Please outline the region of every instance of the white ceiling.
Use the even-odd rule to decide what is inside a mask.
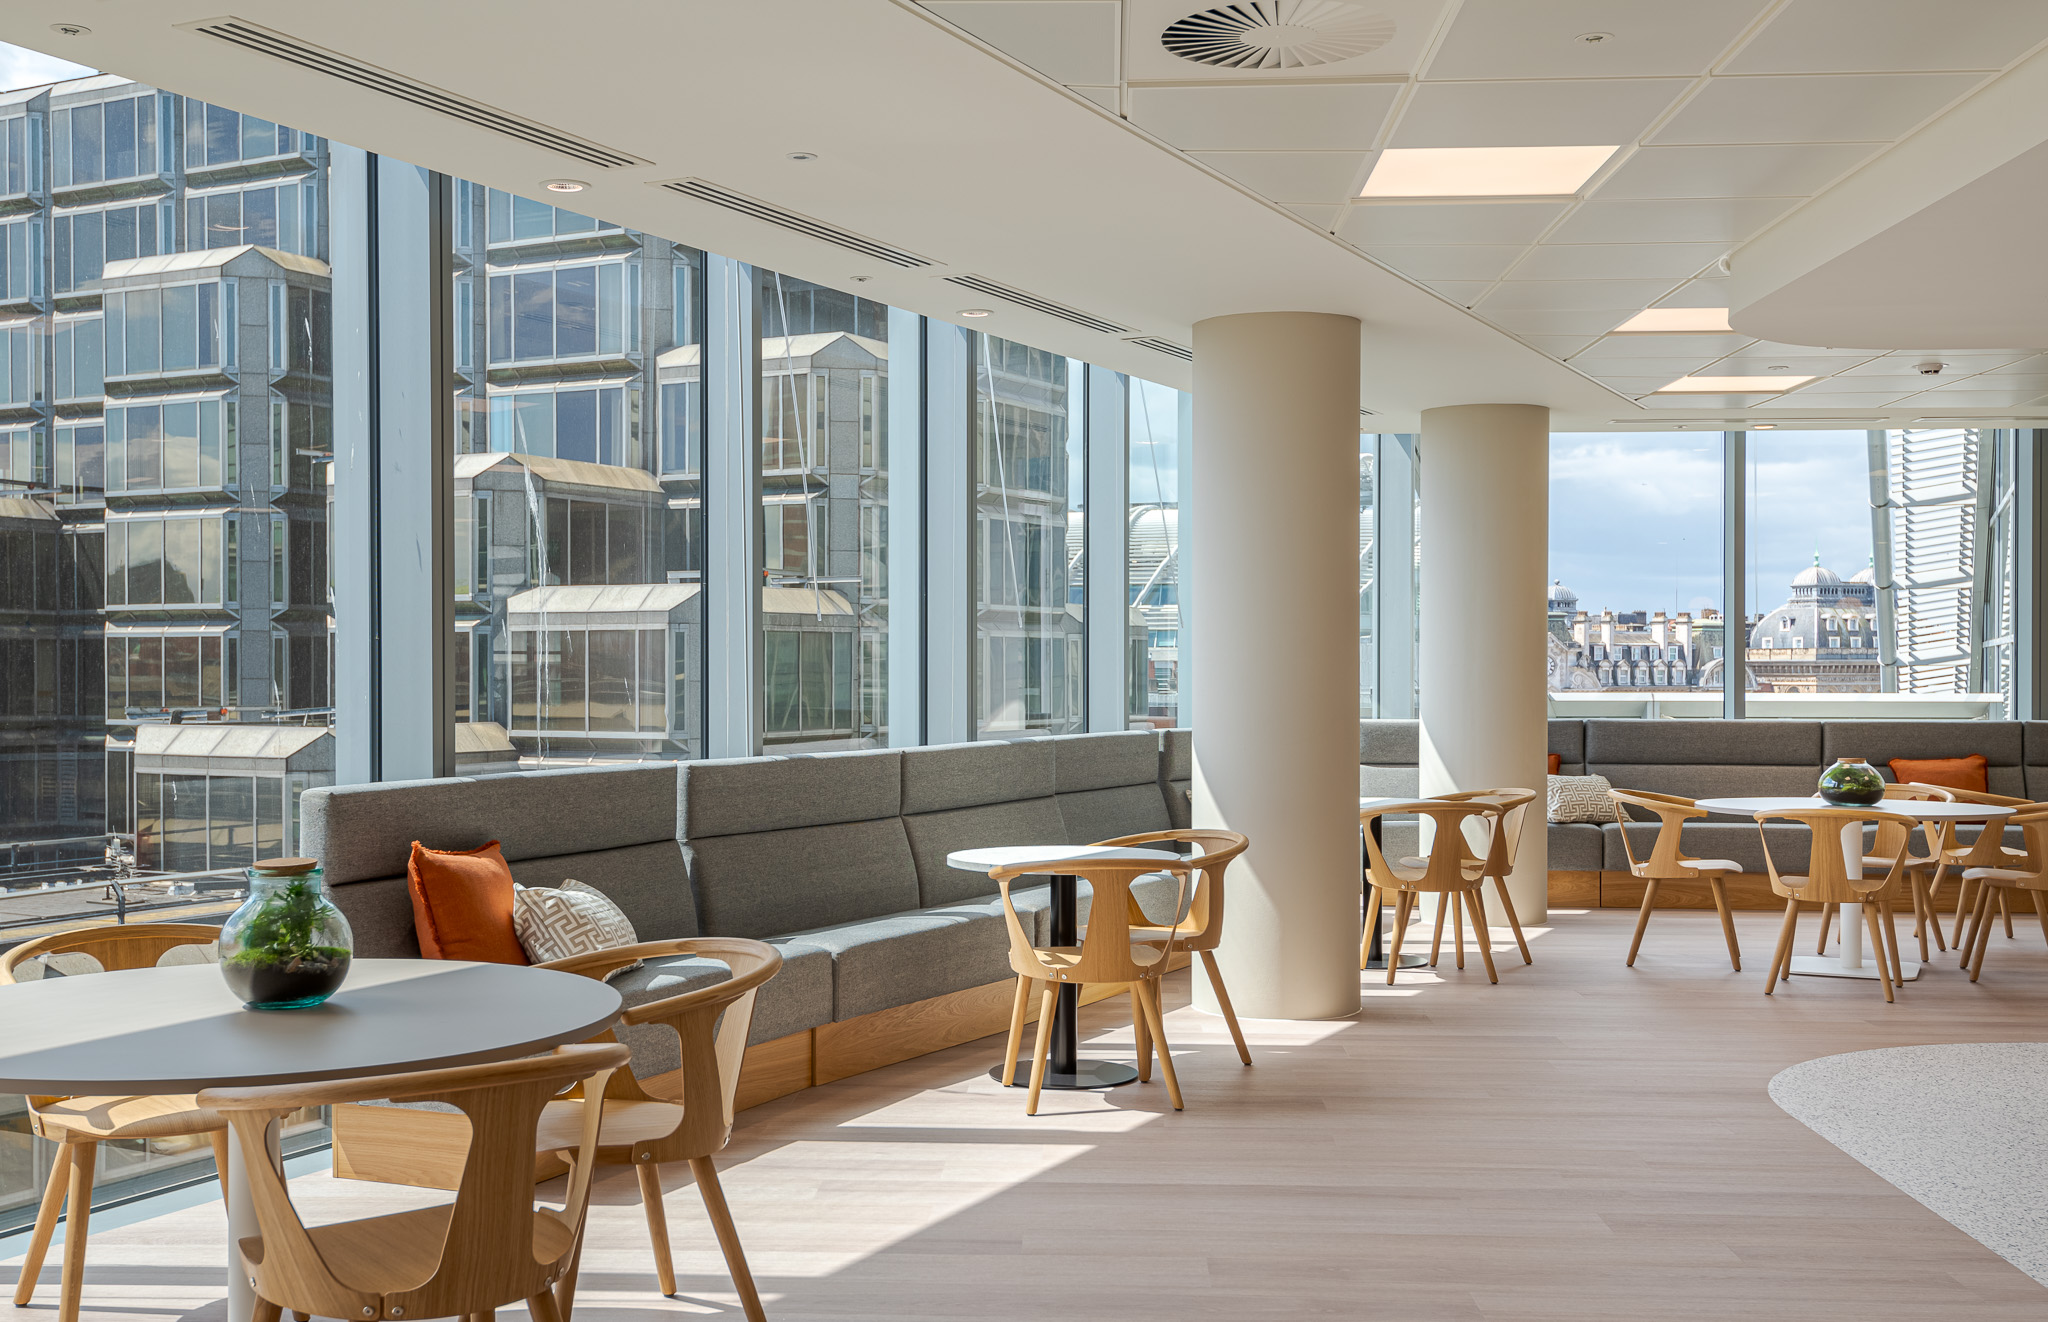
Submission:
[[[1362,0],[1397,26],[1382,48],[1332,66],[1284,71],[1215,70],[1173,57],[1157,38],[1194,0],[614,0],[597,23],[561,23],[559,0],[356,1],[239,0],[243,19],[642,157],[651,164],[603,170],[179,29],[220,12],[172,0],[13,0],[0,10],[0,37],[517,192],[564,172],[592,180],[587,209],[611,219],[942,318],[990,301],[942,280],[969,271],[1131,328],[1109,336],[1001,302],[981,327],[1172,384],[1188,383],[1186,364],[1128,341],[1149,335],[1186,345],[1195,319],[1276,308],[1353,313],[1365,321],[1364,404],[1391,430],[1438,404],[1510,400],[1550,404],[1560,426],[1593,428],[1751,417],[1905,420],[1922,415],[2024,416],[2048,395],[2048,364],[2029,347],[1966,354],[1927,344],[1887,355],[1772,344],[1743,335],[1611,336],[1609,330],[1647,306],[1738,306],[1717,265],[1994,80],[2048,40],[2048,0]],[[1453,203],[1358,202],[1375,153],[1385,147],[1589,145],[1620,146],[1577,198]],[[933,268],[905,271],[648,185],[693,176],[933,258]],[[1783,397],[1649,397],[1678,375],[1762,375],[1774,367],[1820,379]],[[87,21],[91,36],[65,40],[49,27]],[[1931,356],[1952,365],[1936,379],[1912,371]]]

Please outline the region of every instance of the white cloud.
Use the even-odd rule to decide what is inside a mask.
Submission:
[[[66,79],[89,76],[96,70],[32,50],[0,42],[0,91],[11,91]]]

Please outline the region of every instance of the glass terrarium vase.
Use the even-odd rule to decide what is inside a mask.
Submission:
[[[1884,781],[1877,771],[1865,760],[1858,758],[1840,758],[1822,774],[1818,783],[1819,796],[1830,805],[1867,807],[1880,803],[1884,797]]]
[[[352,935],[348,922],[332,902],[316,859],[289,858],[264,860],[248,870],[249,896],[224,924],[219,941],[219,966],[230,989],[251,1009],[272,1010],[301,1009],[319,1005],[341,987],[352,960]]]

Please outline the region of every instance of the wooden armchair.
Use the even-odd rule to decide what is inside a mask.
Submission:
[[[2048,902],[2044,902],[2043,892],[2048,890],[2048,805],[2035,804],[1988,825],[1981,835],[2002,838],[2005,825],[2022,827],[2028,846],[2024,854],[1999,867],[1970,868],[1962,873],[1965,884],[1977,887],[1971,926],[1966,934],[1959,928],[1957,945],[1973,982],[1978,980],[1987,947],[1994,894],[2002,903],[2012,891],[2027,894],[2040,922],[2044,939],[2048,939]],[[2016,851],[2002,849],[2009,856]]]
[[[1787,901],[1784,920],[1764,994],[1772,995],[1780,978],[1788,976],[1800,902],[1861,905],[1887,1003],[1894,1001],[1893,984],[1904,980],[1891,906],[1904,872],[1906,857],[1902,850],[1880,877],[1863,876],[1861,834],[1866,825],[1902,827],[1908,832],[1919,824],[1914,818],[1873,808],[1812,808],[1756,812],[1755,821],[1790,820],[1808,826],[1810,837],[1808,872],[1804,875],[1780,873],[1765,837],[1764,852],[1773,891]],[[1845,837],[1854,831],[1858,875],[1851,877]]]
[[[1168,964],[1169,942],[1158,940],[1158,931],[1132,898],[1129,887],[1139,877],[1162,872],[1177,877],[1181,885],[1174,912],[1183,914],[1189,875],[1200,869],[1199,859],[1173,862],[1081,858],[1060,863],[1060,871],[1090,884],[1093,894],[1089,920],[1077,946],[1037,947],[1027,934],[1012,894],[1012,882],[1021,877],[1045,875],[1042,866],[1030,862],[993,869],[989,875],[999,888],[1010,938],[1009,961],[1018,978],[1001,1083],[1012,1087],[1031,984],[1040,984],[1040,1005],[1026,1113],[1035,1116],[1046,1074],[1055,1002],[1061,985],[1127,984],[1149,1035],[1148,1051],[1155,1049],[1174,1110],[1183,1110],[1183,1099],[1163,1026],[1159,986]],[[1134,931],[1133,914],[1145,925]]]
[[[1136,847],[1165,842],[1195,845],[1201,852],[1190,859],[1199,867],[1187,914],[1171,928],[1161,927],[1132,901],[1130,920],[1133,933],[1140,939],[1168,939],[1168,954],[1198,953],[1242,1063],[1249,1066],[1252,1061],[1214,955],[1222,939],[1225,894],[1224,883],[1227,866],[1248,848],[1248,838],[1242,834],[1218,830],[1185,829],[1153,832],[1096,842],[1101,847]],[[1145,1021],[1134,984],[1132,1009],[1140,1062],[1141,1080],[1149,1075],[1150,1055]]]
[[[68,1202],[67,1231],[60,1278],[59,1321],[74,1322],[78,1315],[99,1142],[114,1140],[161,1140],[204,1136],[212,1145],[219,1179],[226,1179],[226,1118],[200,1105],[191,1094],[170,1096],[88,1097],[27,1097],[31,1132],[58,1145],[14,1293],[16,1307],[29,1305],[60,1214]],[[217,943],[220,928],[195,924],[140,923],[75,929],[23,942],[0,956],[0,985],[24,981],[44,967],[70,962],[76,977],[78,964],[96,964],[100,972],[154,967],[173,950]]]
[[[1682,830],[1684,822],[1709,816],[1689,798],[1646,791],[1610,789],[1631,874],[1646,884],[1625,966],[1632,968],[1663,881],[1706,880],[1720,918],[1733,970],[1740,971],[1739,944],[1725,892],[1724,874],[1741,871],[1739,864],[1730,860],[1689,858],[1682,851]],[[1648,858],[1640,857],[1627,829],[1634,823],[1627,811],[1632,808],[1655,815],[1660,826]]]
[[[562,959],[540,966],[599,979],[641,960],[696,956],[725,963],[732,973],[728,981],[626,1009],[619,1020],[625,1026],[657,1025],[675,1031],[680,1043],[682,1097],[674,1101],[650,1096],[629,1069],[610,1075],[599,1139],[600,1161],[625,1161],[635,1167],[662,1295],[678,1292],[658,1168],[666,1161],[687,1160],[709,1215],[749,1322],[763,1322],[764,1312],[712,1159],[729,1142],[734,1120],[734,1104],[758,988],[780,971],[782,952],[765,943],[741,938],[691,938],[640,943]],[[549,1103],[536,1134],[536,1152],[572,1147],[584,1123],[587,1101],[578,1098]],[[574,1300],[574,1274],[561,1288],[565,1314]]]
[[[1526,965],[1534,962],[1505,880],[1514,866],[1527,807],[1539,797],[1537,791],[1520,787],[1452,793],[1434,796],[1449,801],[1491,802],[1501,810],[1488,834],[1488,846],[1483,856],[1467,848],[1467,868],[1483,879],[1490,878],[1495,881],[1498,898]],[[1476,906],[1473,919],[1475,926],[1484,924],[1483,896],[1475,892],[1471,900]]]
[[[226,1114],[245,1158],[260,1234],[240,1241],[241,1261],[259,1299],[254,1322],[278,1322],[282,1309],[332,1319],[490,1317],[498,1307],[524,1300],[537,1322],[563,1322],[554,1286],[571,1275],[581,1236],[599,1132],[601,1105],[584,1111],[564,1207],[560,1211],[533,1206],[533,1137],[551,1098],[572,1083],[604,1079],[628,1060],[626,1047],[613,1043],[559,1047],[549,1054],[493,1064],[303,1084],[205,1089],[200,1104]],[[469,1155],[454,1203],[311,1228],[301,1221],[282,1173],[271,1161],[266,1136],[271,1123],[300,1108],[379,1099],[442,1102],[463,1111],[472,1127]]]
[[[2004,845],[2003,826],[2014,821],[2009,817],[1980,829],[1968,844],[1959,839],[1963,823],[1942,823],[1938,862],[1926,886],[1930,911],[1936,907],[1939,890],[1950,874],[1958,878],[1953,945],[1960,951],[1968,949],[1964,939],[1965,922],[1972,912],[1977,883],[1962,875],[1970,870],[1987,868],[2024,869],[2041,863],[2025,850],[2014,850]],[[2022,811],[2034,806],[2031,800],[1982,792],[1935,787],[1940,788],[1952,801],[2010,807]],[[1996,893],[2008,938],[2012,936],[2008,889]],[[1939,919],[1933,919],[1939,943]]]
[[[1446,911],[1452,917],[1458,967],[1463,968],[1462,909],[1478,902],[1485,871],[1467,866],[1475,856],[1463,831],[1467,823],[1476,823],[1489,833],[1494,831],[1503,808],[1486,797],[1463,800],[1437,798],[1382,804],[1361,812],[1361,823],[1369,828],[1372,819],[1382,815],[1415,814],[1432,822],[1434,833],[1428,856],[1400,866],[1390,864],[1368,828],[1364,833],[1373,887],[1367,902],[1367,915],[1376,915],[1387,891],[1396,894],[1395,932],[1386,961],[1388,985],[1394,984],[1401,947],[1416,900],[1423,894],[1436,894],[1439,904],[1430,961],[1434,963],[1439,952]],[[1484,917],[1475,915],[1475,935],[1490,982],[1498,982]],[[1361,968],[1366,958],[1362,947]]]

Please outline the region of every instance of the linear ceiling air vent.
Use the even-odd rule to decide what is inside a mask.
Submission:
[[[604,169],[649,165],[648,161],[491,106],[324,49],[232,16],[179,25],[203,35],[350,83]]]
[[[1191,362],[1194,356],[1192,348],[1170,341],[1155,337],[1134,337],[1127,340],[1128,343],[1144,347],[1181,360]]]
[[[900,267],[919,268],[932,266],[931,260],[913,253],[772,205],[699,179],[691,178],[659,182],[655,186],[727,209]]]
[[[1129,328],[976,275],[946,276],[948,282],[1086,328],[1108,334],[1122,335],[1129,332]]]

